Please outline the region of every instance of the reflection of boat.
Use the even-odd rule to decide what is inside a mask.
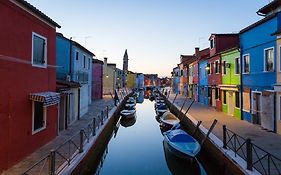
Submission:
[[[126,119],[133,118],[135,117],[135,112],[137,111],[133,109],[131,110],[130,110],[125,109],[121,111],[120,114],[120,115]]]
[[[168,111],[164,113],[160,119],[161,123],[162,128],[163,127],[170,128],[180,123],[180,120],[173,114],[169,111]]]
[[[165,142],[163,140],[163,145],[165,156],[166,162],[169,169],[172,174],[177,175],[205,175],[207,174],[204,169],[196,159],[195,160],[197,161],[190,161],[186,159],[182,159],[173,155],[172,152],[169,151],[169,145]]]
[[[200,144],[198,143],[196,139],[195,139],[184,131],[180,129],[176,129],[174,130],[170,130],[163,133],[164,137],[164,142],[167,142],[169,147],[168,147],[170,151],[174,153],[177,156],[183,158],[194,158],[199,152],[201,148]]]
[[[120,121],[120,124],[124,127],[128,127],[133,126],[136,122],[136,117],[131,118],[126,119],[122,118]]]

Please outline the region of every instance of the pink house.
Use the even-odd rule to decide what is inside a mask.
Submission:
[[[93,100],[98,99],[102,99],[103,89],[103,61],[97,60],[99,59],[93,59],[92,64],[92,98]]]

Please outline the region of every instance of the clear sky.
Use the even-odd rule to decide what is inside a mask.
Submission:
[[[255,13],[258,9],[269,3],[269,0],[236,0],[232,1],[220,0],[26,0],[62,26],[58,31],[62,33],[67,37],[72,37],[81,44],[94,53],[98,59],[103,60],[103,56],[108,57],[108,62],[113,63],[117,63],[117,67],[122,68],[122,61],[125,49],[128,49],[129,61],[129,70],[134,72],[153,73],[157,73],[161,76],[169,76],[172,69],[179,61],[180,54],[194,54],[194,47],[200,46],[203,49],[209,46],[208,39],[211,33],[227,33],[238,32],[245,27],[262,18]]]

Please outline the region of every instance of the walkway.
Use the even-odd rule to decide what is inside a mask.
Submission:
[[[97,117],[100,113],[100,112],[106,108],[106,106],[109,106],[109,110],[113,108],[114,106],[114,102],[111,96],[107,95],[102,100],[98,100],[91,102],[93,103],[89,106],[89,110],[88,113],[84,115],[81,119],[72,124],[68,129],[63,131],[54,139],[47,144],[40,148],[29,156],[27,157],[23,160],[9,169],[5,172],[2,173],[2,175],[19,175],[22,173],[39,160],[50,152],[50,150],[55,148],[57,147],[66,141],[72,136],[76,133],[82,128],[83,128],[92,121],[93,117]]]
[[[262,129],[260,126],[252,124],[246,121],[240,120],[237,119],[222,112],[216,111],[213,107],[208,107],[197,102],[194,102],[189,111],[187,113],[198,121],[202,121],[203,126],[208,129],[211,125],[214,119],[218,119],[218,122],[213,131],[213,132],[218,138],[222,140],[223,130],[221,125],[226,125],[228,129],[245,138],[249,138],[257,145],[266,150],[277,157],[281,158],[281,135]],[[180,108],[183,104],[185,97],[181,95],[178,95],[174,103]],[[187,108],[190,104],[192,100],[188,100],[184,106],[183,111],[185,112]],[[173,101],[175,94],[170,94],[169,99],[171,101]]]

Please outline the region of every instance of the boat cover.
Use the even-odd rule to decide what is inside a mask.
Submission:
[[[167,132],[167,136],[171,142],[195,142],[195,140],[189,135],[182,130],[178,129],[180,130],[171,130],[168,134]]]

